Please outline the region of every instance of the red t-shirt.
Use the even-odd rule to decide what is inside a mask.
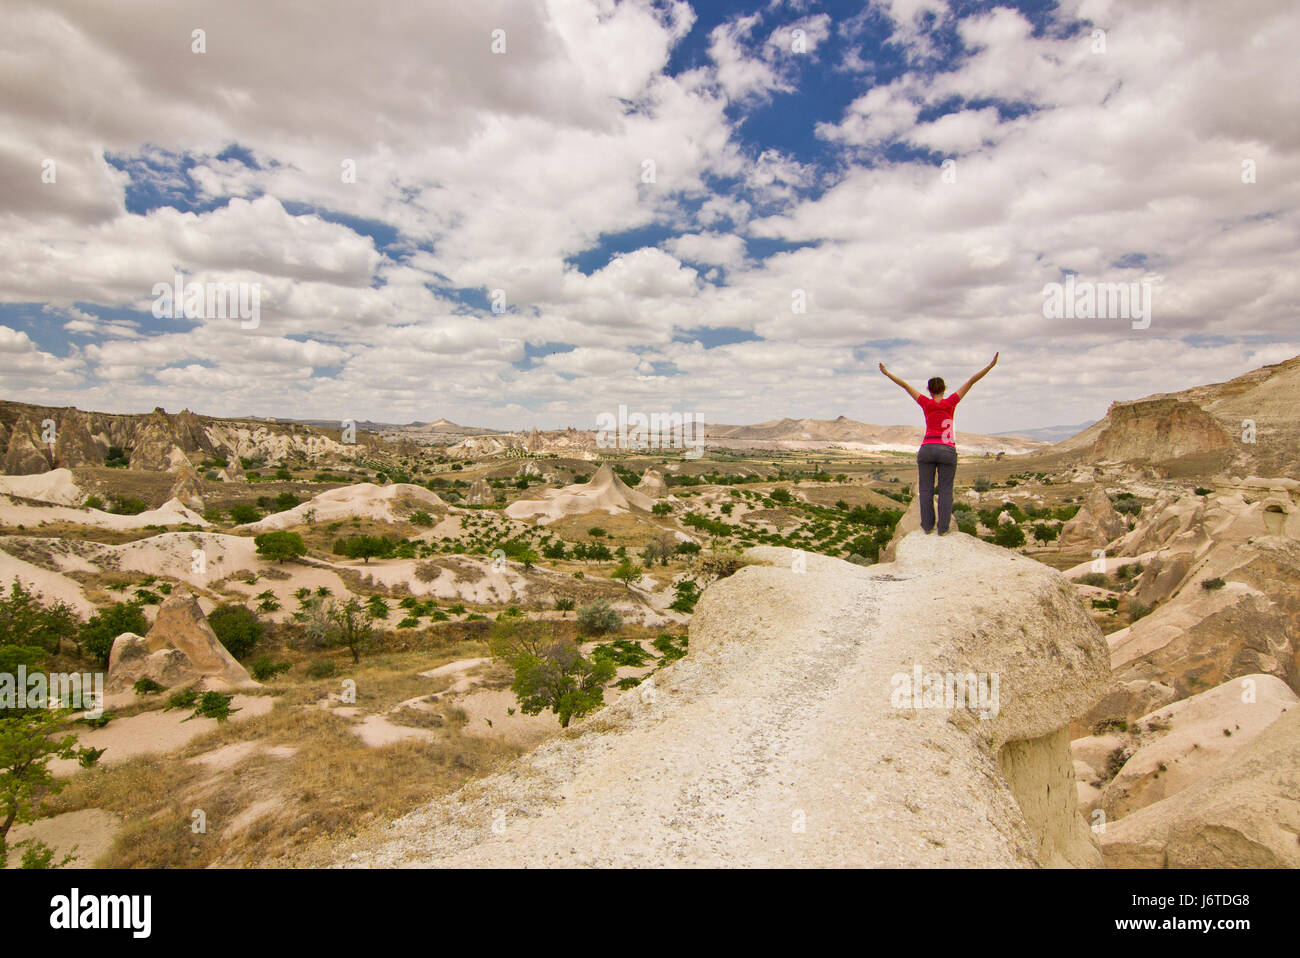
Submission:
[[[926,423],[923,444],[934,443],[943,444],[955,447],[955,434],[953,428],[953,412],[961,397],[959,393],[954,392],[937,402],[927,395],[923,394],[918,395],[917,400],[924,412]]]

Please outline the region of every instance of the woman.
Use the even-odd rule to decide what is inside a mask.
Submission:
[[[945,398],[945,384],[943,378],[933,377],[926,383],[930,396],[923,396],[906,382],[890,373],[882,362],[879,366],[881,372],[906,391],[923,409],[926,425],[924,437],[917,456],[919,478],[918,492],[921,502],[921,527],[927,535],[936,528],[936,514],[933,500],[937,477],[938,499],[938,534],[943,535],[949,531],[953,496],[953,484],[957,463],[953,425],[953,413],[958,402],[966,396],[972,386],[987,374],[996,365],[999,353],[995,353],[994,360],[974,375],[958,390]]]

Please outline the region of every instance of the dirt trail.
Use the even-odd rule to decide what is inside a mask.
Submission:
[[[1035,738],[1062,727],[1104,681],[1104,642],[1080,607],[1062,617],[1050,602],[1034,602],[1032,592],[1076,602],[1049,569],[962,536],[973,545],[929,540],[923,563],[865,568],[808,555],[808,575],[778,566],[741,570],[728,598],[696,613],[689,656],[658,674],[656,684],[624,692],[611,706],[493,776],[343,847],[339,864],[383,866],[708,866],[1025,865],[1035,862],[1035,840],[991,754],[1004,738]],[[1055,696],[1036,681],[1016,684],[1044,705],[1018,709],[984,739],[941,709],[918,711],[890,707],[891,678],[915,659],[936,664],[951,656],[989,610],[1008,616],[1013,639],[986,653],[994,664],[1023,657],[1021,621],[1037,636],[1056,628],[1059,652],[1040,678],[1061,688]],[[949,614],[940,600],[946,596],[975,617]],[[948,634],[936,627],[951,618],[957,622]]]

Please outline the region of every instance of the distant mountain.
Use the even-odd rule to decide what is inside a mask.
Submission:
[[[743,448],[814,449],[838,447],[854,451],[907,451],[916,449],[924,435],[922,426],[885,426],[862,423],[841,415],[833,420],[783,418],[751,425],[704,424],[705,445],[726,448]],[[1047,443],[1017,436],[992,436],[956,431],[957,446],[964,452],[1021,454],[1043,449]]]
[[[1048,426],[1004,432],[993,434],[997,436],[1020,437],[1047,443],[1056,443],[1067,439],[1081,432],[1094,424],[1094,419],[1072,425],[1062,425]]]

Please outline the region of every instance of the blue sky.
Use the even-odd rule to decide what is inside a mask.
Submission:
[[[4,39],[11,102],[0,142],[0,368],[5,398],[116,411],[190,408],[209,414],[455,421],[509,428],[592,425],[602,410],[692,411],[713,422],[750,422],[790,415],[910,423],[916,411],[875,369],[880,361],[915,382],[937,374],[957,382],[1001,351],[999,368],[963,410],[963,428],[984,433],[1099,418],[1109,402],[1221,379],[1297,354],[1299,146],[1295,44],[1299,14],[1286,2],[1219,5],[884,0],[870,3],[505,2],[409,4],[378,18],[329,0],[310,18],[264,5],[200,3],[162,16],[141,0],[100,12],[59,1],[17,11]],[[1056,319],[1044,314],[1044,286],[1070,274],[1081,284],[1150,287],[1150,323],[1125,315]],[[257,304],[257,318],[156,315],[157,289],[181,276],[207,293],[226,289]]]

